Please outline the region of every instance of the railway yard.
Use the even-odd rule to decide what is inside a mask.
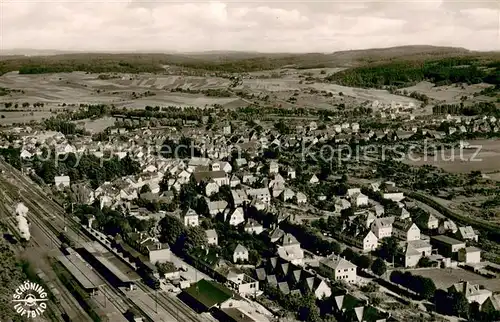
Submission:
[[[63,232],[71,241],[76,249],[87,243],[97,243],[92,235],[85,231],[75,219],[65,215],[64,209],[47,195],[45,191],[34,183],[26,176],[2,161],[0,165],[2,172],[0,179],[0,213],[2,220],[15,235],[17,229],[14,217],[14,205],[19,202],[25,203],[29,210],[27,218],[30,223],[31,239],[24,245],[17,243],[15,248],[16,252],[36,252],[40,255],[31,258],[37,258],[37,262],[32,264],[41,270],[41,274],[47,281],[48,285],[55,285],[59,292],[53,296],[58,297],[56,306],[52,308],[61,321],[69,318],[70,321],[92,321],[91,317],[83,309],[72,294],[57,277],[53,267],[50,263],[55,258],[63,255],[61,248],[62,242],[58,235]],[[124,314],[130,309],[141,312],[146,320],[153,321],[206,321],[177,298],[163,290],[153,290],[138,278],[137,273],[134,280],[130,280],[131,287],[117,287],[95,268],[93,271],[103,283],[91,296],[90,302],[94,305],[99,316],[110,321],[126,321]],[[112,252],[107,252],[113,256],[113,261],[126,265],[125,261]],[[103,247],[111,247],[104,243]],[[120,276],[124,273],[116,272]]]

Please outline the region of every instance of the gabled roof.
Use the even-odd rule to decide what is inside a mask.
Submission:
[[[320,260],[320,262],[324,265],[329,267],[334,270],[339,269],[347,269],[352,268],[356,269],[358,267],[357,266],[346,260],[338,256],[339,257],[333,258],[328,258]]]
[[[235,248],[233,253],[240,252],[244,252],[242,253],[248,252],[248,249],[242,245],[240,244],[238,244]]]
[[[353,296],[349,294],[347,294],[343,295],[335,296],[334,300],[337,310],[344,311],[349,311],[357,307],[363,307],[364,303],[360,300]]]
[[[277,286],[278,282],[277,281],[276,275],[267,275],[266,277],[266,281],[269,285],[276,286]]]
[[[287,233],[283,235],[276,243],[282,246],[300,244],[297,240],[292,234],[288,233]]]
[[[290,291],[289,286],[287,282],[282,282],[278,283],[278,288],[281,292],[282,293],[286,295],[290,293]]]
[[[274,228],[276,229],[272,230],[269,236],[271,240],[279,240],[283,235],[284,237],[285,232],[279,228]]]
[[[217,233],[215,229],[208,229],[210,230],[205,230],[205,231],[207,238],[218,238],[218,237]]]
[[[476,234],[471,226],[464,226],[458,228],[460,235],[464,238],[472,238],[476,236]]]
[[[261,281],[265,280],[267,276],[267,274],[265,268],[261,268],[263,267],[256,269],[255,273],[258,280]]]

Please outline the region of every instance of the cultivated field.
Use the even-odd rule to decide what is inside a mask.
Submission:
[[[494,175],[494,173],[500,172],[500,140],[470,140],[469,143],[472,148],[464,149],[457,148],[439,151],[434,155],[427,155],[426,159],[424,155],[415,156],[414,160],[406,159],[406,163],[417,166],[430,165],[441,168],[448,172],[457,173],[469,173],[472,171],[479,171]],[[421,160],[415,160],[418,156]],[[429,146],[429,151],[433,150]],[[475,155],[478,150],[480,151]]]
[[[105,79],[99,75],[81,72],[32,75],[21,75],[16,72],[11,72],[0,76],[0,87],[23,90],[24,94],[14,93],[0,97],[0,102],[29,103],[43,102],[46,108],[56,108],[62,105],[83,104],[113,104],[118,107],[135,108],[143,108],[147,105],[154,106],[187,106],[204,107],[216,104],[232,108],[249,105],[247,101],[243,101],[236,97],[208,97],[202,94],[171,92],[171,89],[180,88],[186,90],[227,89],[232,81],[218,77],[205,77],[147,74],[105,74],[112,77]],[[329,68],[321,75],[322,69],[296,70],[292,69],[276,70],[251,74],[250,78],[244,78],[243,83],[233,90],[259,95],[275,95],[277,105],[289,106],[285,101],[297,91],[297,107],[304,106],[324,108],[333,108],[335,104],[361,104],[376,100],[383,103],[398,102],[407,103],[412,102],[418,106],[419,102],[411,98],[391,94],[384,90],[354,88],[312,81],[305,81],[305,75],[312,75],[318,79],[342,69],[338,68]],[[324,92],[322,96],[313,91]],[[332,92],[330,98],[324,95]],[[258,78],[260,76],[275,78]],[[343,93],[343,97],[339,97],[339,93]]]
[[[480,92],[484,89],[492,86],[492,85],[481,83],[480,84],[466,85],[461,86],[456,84],[447,86],[436,86],[432,83],[425,81],[419,83],[414,86],[400,89],[401,91],[405,90],[409,93],[416,92],[427,96],[438,103],[455,104],[460,104],[462,96],[466,96],[470,99],[472,97],[474,102],[485,101],[494,101],[494,98],[483,96],[479,96],[473,97],[474,94]]]
[[[0,125],[8,125],[18,123],[28,123],[32,121],[40,121],[44,119],[50,118],[53,114],[47,110],[46,112],[14,112],[16,111],[10,112],[11,111],[0,112],[1,115],[5,117],[0,118]]]
[[[13,72],[0,76],[0,87],[24,90],[24,94],[16,93],[0,97],[0,103],[7,102],[20,103],[27,102],[31,104],[38,102],[43,102],[47,108],[54,108],[64,104],[113,104],[118,107],[135,108],[143,108],[147,105],[156,106],[193,106],[202,107],[215,104],[223,105],[238,99],[237,97],[229,98],[206,97],[202,94],[171,93],[169,89],[178,88],[200,90],[212,88],[227,88],[230,80],[213,77],[201,77],[159,76],[151,74],[132,75],[126,74],[121,74],[114,78],[104,80],[99,78],[99,74],[88,74],[81,72],[34,75],[23,75]],[[147,96],[140,96],[148,91],[155,95]],[[139,98],[133,97],[134,92]]]

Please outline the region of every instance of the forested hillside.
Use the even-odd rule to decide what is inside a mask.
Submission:
[[[396,61],[385,63],[353,68],[331,75],[326,78],[329,81],[347,86],[373,88],[380,88],[388,86],[399,87],[405,87],[410,86],[421,81],[427,80],[440,85],[455,83],[466,83],[471,84],[483,82],[496,85],[500,83],[500,53],[495,60],[495,56],[489,57],[457,57],[429,60],[418,60]]]
[[[193,54],[118,54],[92,53],[64,54],[48,56],[0,56],[0,75],[12,71],[18,71],[23,74],[34,74],[79,71],[96,73],[115,72],[137,73],[142,72],[160,72],[164,71],[163,65],[173,65],[194,70],[231,73],[236,73],[267,70],[286,67],[292,67],[301,69],[308,68],[339,67],[355,67],[373,63],[388,62],[405,60],[415,63],[398,63],[390,70],[418,66],[423,61],[452,57],[469,57],[473,55],[483,55],[487,53],[474,53],[461,48],[422,46],[404,46],[398,47],[334,52],[330,54],[316,53],[295,54],[279,53],[274,54],[234,52],[221,53],[213,52]],[[345,73],[346,82],[361,85],[374,83],[395,82],[401,79],[385,76],[389,81],[361,81]],[[355,73],[366,74],[369,70],[359,69]]]

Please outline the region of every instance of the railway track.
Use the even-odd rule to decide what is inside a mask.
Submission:
[[[18,170],[0,160],[0,168],[6,170],[22,187],[16,187],[22,191],[19,196],[24,203],[31,209],[33,208],[32,214],[37,213],[41,216],[34,215],[29,217],[43,232],[55,245],[60,246],[61,242],[57,236],[58,233],[66,230],[70,230],[84,242],[90,242],[94,240],[85,234],[81,234],[78,228],[80,224],[76,222],[73,218],[69,217],[61,206],[52,200],[50,196],[37,185],[25,176],[20,174]],[[130,308],[135,308],[142,312],[121,290],[115,288],[100,274],[96,272],[106,284],[107,287],[104,292],[105,296],[111,299],[119,299],[119,301],[110,301],[120,313],[124,313]]]
[[[17,232],[17,222],[13,219],[15,210],[6,205],[14,204],[15,200],[11,197],[15,190],[12,186],[8,190],[3,181],[0,186],[2,186],[1,197],[2,202],[0,202],[0,213],[4,214],[3,218],[5,223],[12,232]],[[56,303],[57,311],[60,314],[62,322],[62,315],[74,312],[81,321],[90,320],[90,319],[79,305],[75,301],[71,295],[64,291],[58,293],[58,303]],[[29,242],[34,246],[40,247],[42,246],[37,238],[30,238]],[[26,248],[20,243],[18,243],[13,246],[18,252],[23,252]],[[61,282],[56,279],[53,280],[60,290],[64,290],[64,287]]]
[[[8,171],[9,173],[21,186],[17,187],[18,194],[15,189],[10,189],[9,195],[12,200],[19,198],[30,210],[27,215],[29,220],[36,225],[36,226],[51,243],[56,249],[62,244],[56,233],[64,231],[64,227],[72,231],[82,237],[86,241],[91,241],[91,239],[85,236],[81,236],[78,231],[71,226],[73,225],[66,226],[66,219],[62,209],[54,202],[41,190],[33,187],[34,183],[30,182],[27,178],[17,172],[18,170],[14,169],[0,161],[0,167]],[[116,299],[117,298],[123,301],[118,305],[116,301],[111,301],[119,312],[124,313],[129,307],[133,307],[133,303],[120,292],[114,289],[111,285],[104,293],[110,298]],[[129,306],[124,306],[121,303],[129,303]],[[39,246],[44,247],[38,240],[37,243]],[[53,214],[46,217],[44,214]],[[104,282],[107,279],[103,278]]]
[[[165,301],[157,301],[158,305],[159,306],[169,313],[179,321],[203,322],[198,316],[193,316],[193,311],[182,303],[174,299],[169,297],[162,292],[157,292],[141,282],[136,283],[137,287],[143,291],[147,294],[155,294],[155,295],[151,296],[155,301],[156,293],[159,297]]]
[[[61,243],[56,234],[66,229],[71,231],[85,242],[94,241],[88,235],[80,233],[79,224],[71,217],[66,215],[64,209],[57,203],[42,189],[25,176],[20,174],[18,170],[0,160],[0,168],[4,169],[18,182],[22,184],[20,195],[23,202],[27,200],[26,205],[30,208],[35,209],[41,216],[33,220],[36,224],[45,234],[49,236],[56,245],[60,245]],[[164,294],[159,292],[159,298],[158,305],[162,307],[174,317],[180,317],[179,321],[185,321],[202,322],[202,319],[193,311],[183,303]],[[137,307],[124,293],[110,285],[105,292],[110,298],[121,299],[121,303],[114,306],[123,313],[130,307]],[[154,300],[154,290],[140,281],[136,285]],[[52,214],[44,219],[42,214]],[[103,278],[104,282],[107,279]]]

